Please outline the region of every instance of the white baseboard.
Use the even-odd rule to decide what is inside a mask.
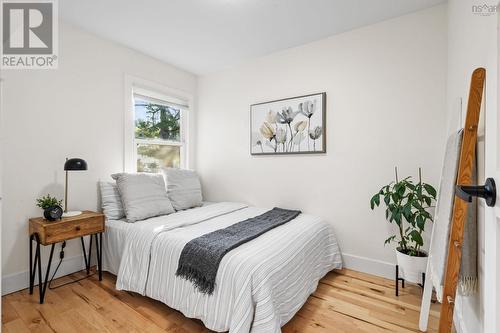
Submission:
[[[346,253],[342,253],[344,267],[349,269],[382,277],[390,279],[395,279],[395,264],[365,257],[350,254]]]
[[[28,288],[29,286],[29,271],[25,271],[8,275],[2,277],[2,289],[1,287],[2,296],[13,292]],[[55,278],[70,274],[84,269],[85,267],[83,256],[79,254],[79,256],[65,258],[60,266]],[[52,275],[59,261],[59,257],[55,253],[52,264],[49,279]],[[42,264],[42,279],[44,279],[47,266]],[[35,274],[35,285],[38,285],[38,274]]]

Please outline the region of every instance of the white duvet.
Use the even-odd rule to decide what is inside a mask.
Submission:
[[[188,317],[201,319],[207,328],[220,332],[228,331],[232,333],[255,332],[281,332],[280,328],[294,316],[317,286],[318,282],[326,273],[335,268],[341,268],[341,256],[335,236],[330,226],[317,217],[301,214],[295,219],[266,233],[255,239],[242,245],[225,255],[219,266],[214,293],[210,296],[198,292],[189,281],[175,276],[181,251],[186,243],[197,237],[263,213],[269,209],[256,208],[237,203],[217,203],[135,223],[127,229],[125,245],[117,278],[116,289],[136,292],[158,300],[180,311]]]

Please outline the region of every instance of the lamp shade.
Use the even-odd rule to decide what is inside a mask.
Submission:
[[[87,170],[87,164],[85,160],[78,158],[69,158],[71,159],[67,159],[64,165],[64,170],[67,171],[78,171]]]

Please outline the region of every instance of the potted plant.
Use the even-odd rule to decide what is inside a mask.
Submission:
[[[52,221],[56,220],[61,218],[63,212],[62,207],[62,200],[58,200],[58,199],[48,194],[37,199],[36,200],[36,205],[44,210],[44,216],[47,220]]]
[[[432,185],[422,182],[421,171],[419,167],[419,182],[415,184],[410,176],[398,181],[397,168],[395,168],[396,180],[384,186],[371,198],[370,203],[372,210],[380,205],[381,201],[386,205],[385,214],[386,218],[389,223],[395,223],[398,229],[398,235],[392,235],[384,241],[385,245],[394,242],[398,244],[396,251],[397,262],[404,277],[408,281],[417,283],[421,281],[421,273],[425,272],[427,263],[427,253],[421,249],[424,246],[423,235],[427,221],[433,222],[433,217],[427,210],[435,204],[436,196],[436,190]]]

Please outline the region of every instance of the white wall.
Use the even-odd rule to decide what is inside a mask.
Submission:
[[[348,266],[393,278],[395,255],[391,247],[384,247],[383,242],[389,235],[391,227],[385,221],[382,209],[372,213],[369,207],[369,199],[381,186],[393,180],[394,165],[399,167],[400,175],[417,175],[417,167],[423,167],[424,179],[437,187],[443,153],[446,130],[446,79],[447,59],[446,6],[442,5],[263,57],[223,72],[201,77],[198,87],[198,117],[197,166],[202,178],[205,198],[209,200],[234,200],[267,207],[277,206],[301,209],[305,212],[321,216],[334,225]],[[323,91],[327,92],[327,154],[312,156],[276,156],[252,157],[249,152],[249,104]]]
[[[485,174],[493,175],[495,170],[485,170],[485,140],[495,140],[495,138],[485,138],[484,116],[486,109],[496,110],[496,53],[496,39],[497,15],[482,16],[472,13],[472,5],[494,5],[497,1],[487,1],[479,3],[473,1],[451,0],[448,3],[448,60],[447,111],[450,128],[456,128],[458,123],[463,124],[465,116],[471,75],[473,70],[478,67],[486,67],[486,91],[481,112],[481,124],[479,129],[478,148],[478,166],[479,176],[478,183],[484,184]],[[484,294],[491,291],[485,284],[484,276],[485,260],[485,237],[488,227],[485,223],[484,201],[479,199],[478,220],[478,258],[479,288],[478,293],[471,297],[457,297],[455,308],[455,325],[457,332],[462,333],[488,332],[484,320],[485,311],[484,302]],[[462,100],[462,112],[460,106],[460,100]],[[494,129],[497,124],[490,124]]]
[[[196,76],[114,43],[102,39],[65,24],[60,24],[60,53],[59,70],[5,71],[1,73],[3,88],[1,141],[4,155],[2,180],[3,186],[2,261],[4,293],[27,285],[28,255],[28,217],[41,215],[41,211],[35,205],[35,198],[48,193],[63,198],[63,165],[66,157],[82,157],[88,162],[89,170],[85,172],[74,172],[70,174],[70,209],[97,209],[98,199],[97,180],[108,179],[111,173],[123,170],[124,158],[124,135],[123,130],[124,108],[124,74],[129,74],[196,95]],[[81,268],[81,261],[78,256],[75,262],[71,257],[81,255],[79,240],[70,241],[67,256],[66,273],[68,267]]]

